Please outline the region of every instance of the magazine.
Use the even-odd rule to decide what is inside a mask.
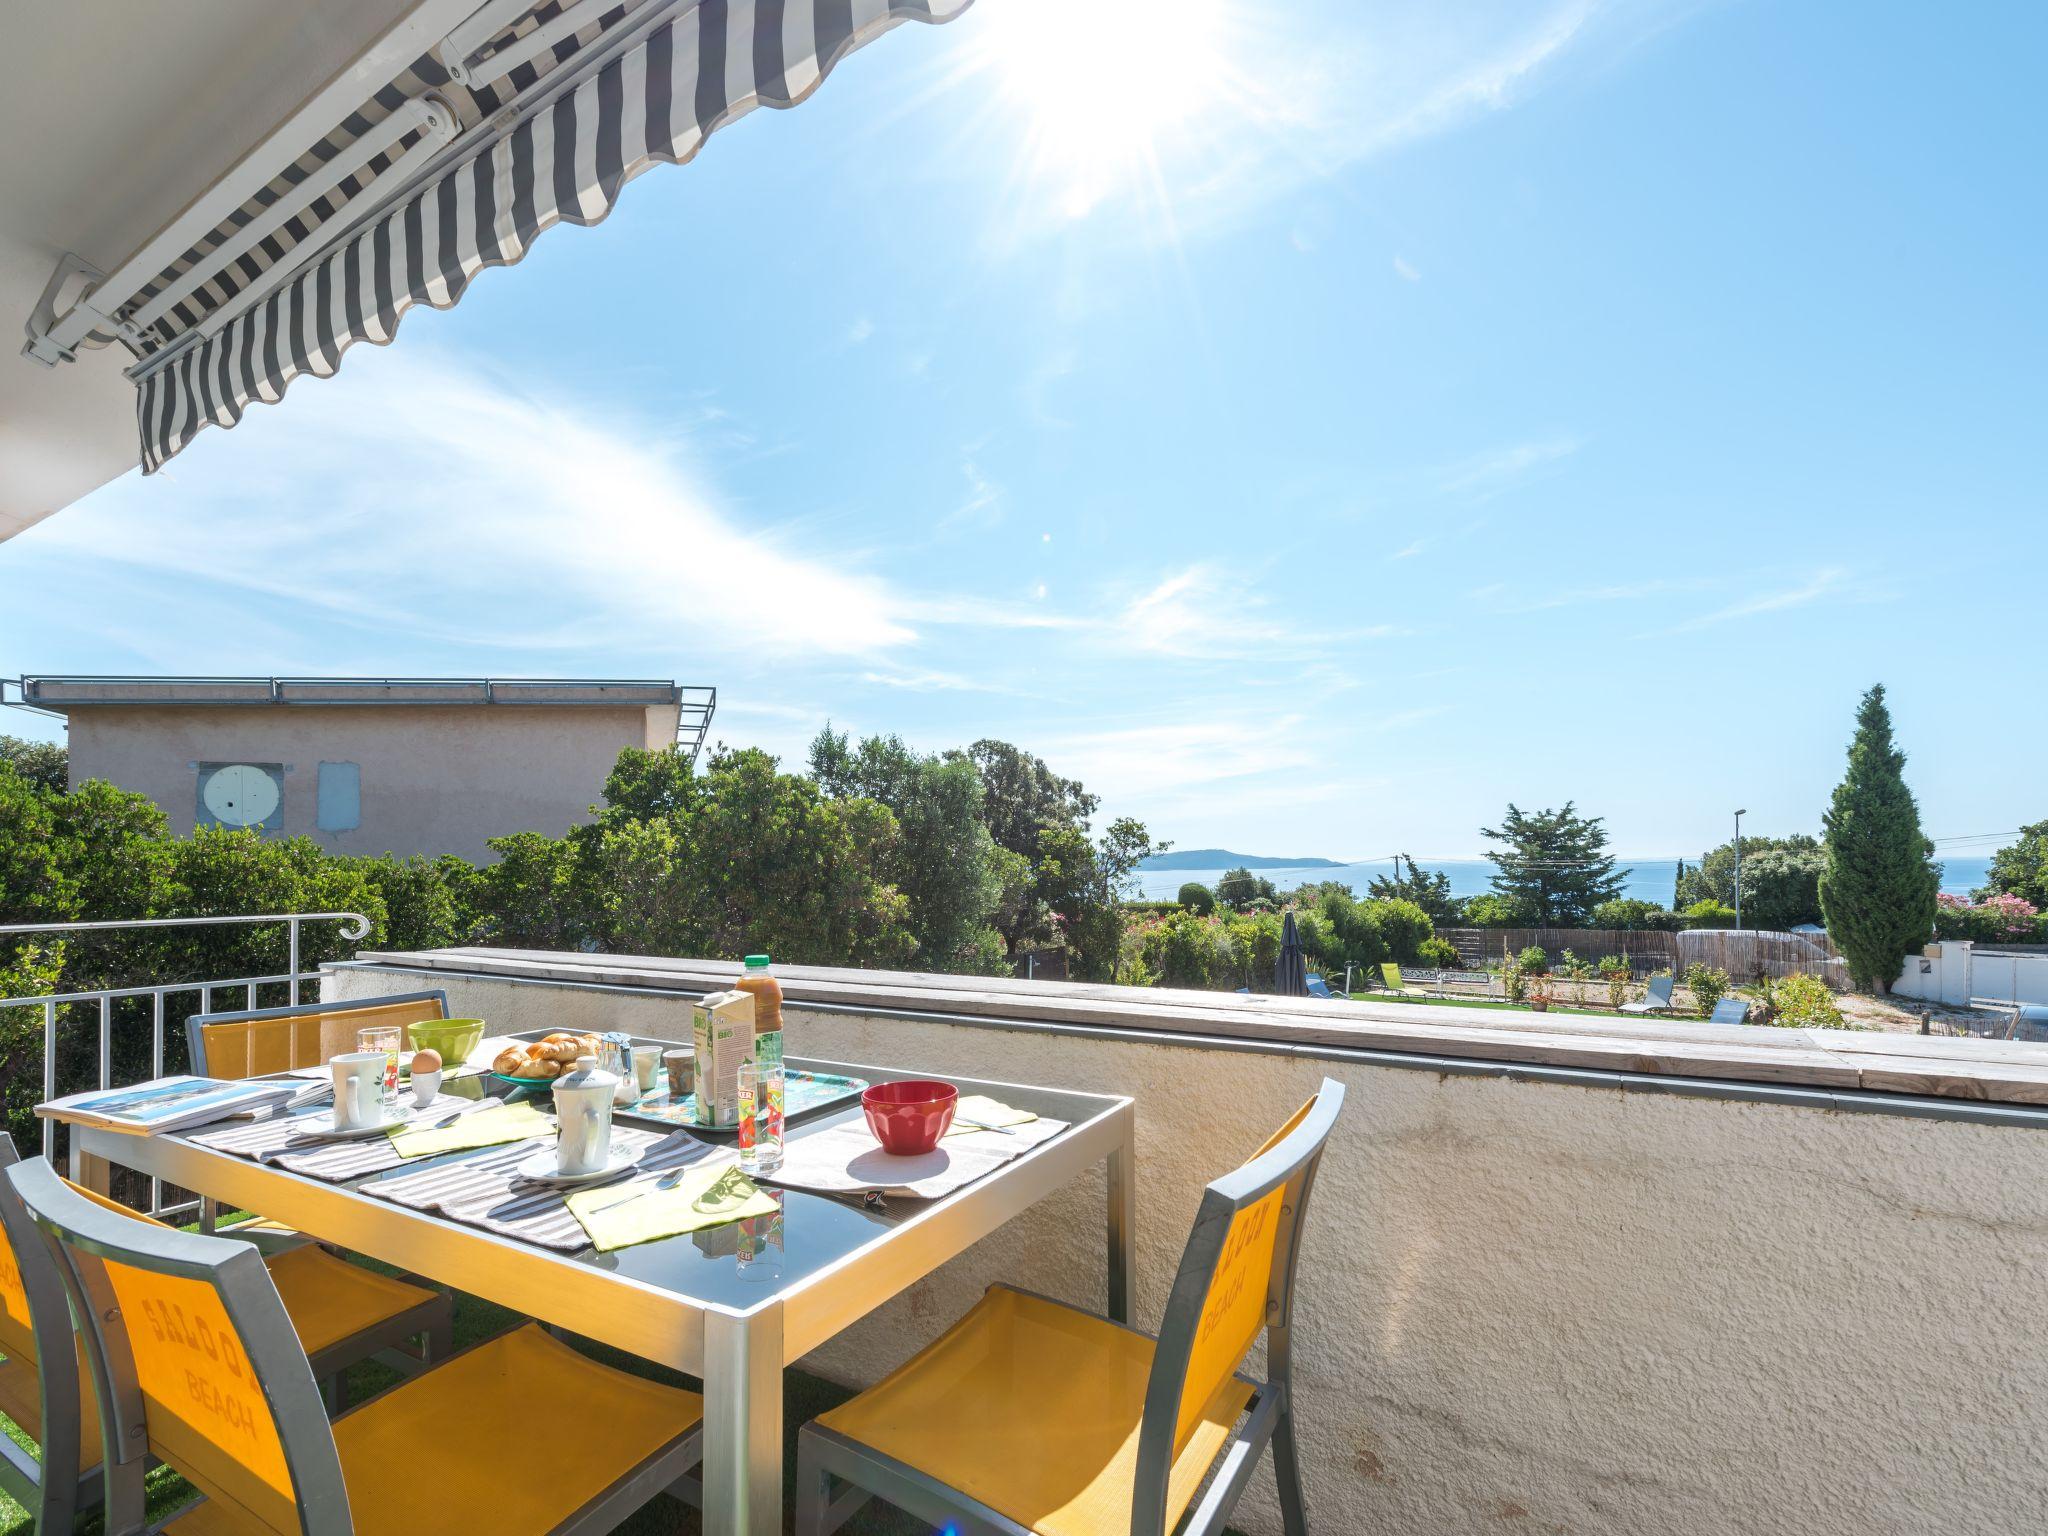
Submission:
[[[37,1106],[38,1115],[127,1133],[148,1134],[175,1131],[233,1116],[244,1115],[279,1105],[292,1097],[295,1084],[270,1080],[231,1081],[180,1075],[118,1088],[68,1095]]]

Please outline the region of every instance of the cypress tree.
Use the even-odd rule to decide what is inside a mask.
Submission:
[[[1921,830],[1916,803],[1903,778],[1904,754],[1896,748],[1882,684],[1871,688],[1860,704],[1846,772],[1824,817],[1826,861],[1819,883],[1820,902],[1830,936],[1842,952],[1854,983],[1887,994],[1905,956],[1932,934],[1940,869],[1932,861],[1933,846]]]

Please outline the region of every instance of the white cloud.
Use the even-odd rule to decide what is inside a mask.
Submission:
[[[178,482],[123,480],[51,524],[50,540],[77,553],[330,615],[371,631],[516,654],[650,652],[718,646],[787,654],[873,655],[914,642],[904,600],[884,582],[739,522],[688,458],[688,444],[637,421],[605,417],[512,386],[415,344],[355,352],[343,377],[294,389],[286,407],[254,410],[235,431],[206,433],[183,458]]]
[[[940,532],[949,531],[965,526],[984,530],[994,527],[1003,520],[1002,489],[982,472],[974,456],[974,448],[970,446],[962,451],[960,470],[968,486],[965,499],[941,519],[938,525]]]
[[[855,319],[849,327],[846,337],[849,344],[858,345],[868,341],[875,333],[875,323],[868,317],[862,316]]]
[[[1411,542],[1393,554],[1391,558],[1397,560],[1412,558],[1419,555],[1425,548],[1425,541],[1419,539]]]
[[[1394,272],[1404,280],[1411,283],[1420,283],[1422,275],[1418,269],[1404,258],[1398,254],[1393,257],[1392,264]]]

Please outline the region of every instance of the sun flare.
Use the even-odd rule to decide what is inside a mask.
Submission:
[[[1070,218],[1081,218],[1106,201],[1128,195],[1160,194],[1162,159],[1200,134],[1204,123],[1228,103],[1233,93],[1227,0],[1007,0],[990,6],[976,66],[993,80],[993,106],[1018,117],[1023,134],[1018,175]]]

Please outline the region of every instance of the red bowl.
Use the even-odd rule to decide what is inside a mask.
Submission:
[[[953,1122],[959,1090],[948,1083],[926,1080],[906,1080],[876,1084],[863,1091],[862,1104],[867,1123],[886,1153],[898,1155],[916,1155],[932,1151]]]

